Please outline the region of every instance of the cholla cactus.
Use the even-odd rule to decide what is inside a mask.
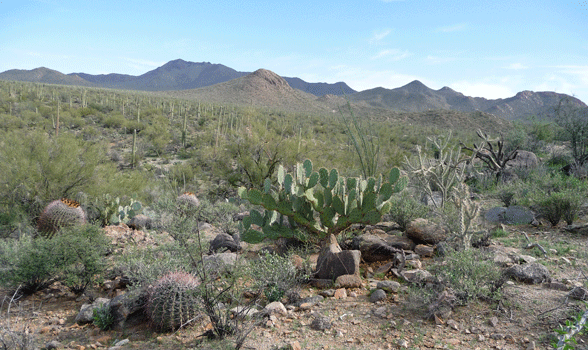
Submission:
[[[464,183],[460,183],[454,190],[452,193],[452,199],[457,209],[459,210],[458,219],[459,228],[455,233],[456,238],[460,239],[464,249],[468,249],[471,245],[471,241],[472,235],[469,231],[471,224],[475,219],[479,212],[480,207],[479,204],[475,203],[471,200],[468,186]]]
[[[179,196],[176,201],[179,211],[184,214],[188,214],[196,210],[200,206],[200,202],[194,193],[190,192],[185,192]]]
[[[201,304],[197,289],[200,283],[197,278],[190,274],[183,272],[173,272],[165,275],[156,282],[154,286],[150,287],[149,295],[147,303],[147,313],[154,328],[158,331],[174,331],[189,324],[203,315],[200,312],[201,308]]]
[[[78,202],[63,197],[62,199],[51,202],[45,209],[38,220],[37,227],[40,234],[48,238],[51,238],[58,231],[62,228],[86,223],[86,214]]]

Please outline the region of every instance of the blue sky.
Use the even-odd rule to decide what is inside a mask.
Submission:
[[[116,73],[140,75],[178,57],[187,61],[220,63],[240,71],[253,71],[259,68],[269,69],[283,76],[298,77],[310,82],[345,82],[358,91],[377,87],[396,88],[417,79],[434,89],[448,86],[467,95],[494,98],[510,97],[522,90],[553,91],[572,94],[588,104],[588,0],[499,0],[487,1],[477,0],[455,1],[440,0],[282,1],[221,1],[148,1],[105,1],[0,0],[0,72],[11,69],[31,69],[43,66],[65,73],[82,72],[93,74]]]

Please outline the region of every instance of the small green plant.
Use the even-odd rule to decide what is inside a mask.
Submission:
[[[256,289],[262,290],[267,300],[271,302],[281,300],[288,291],[294,288],[308,278],[308,274],[303,272],[299,272],[292,262],[290,256],[282,256],[270,253],[263,254],[256,260],[252,261],[250,265],[250,274],[255,282]]]
[[[125,223],[137,214],[142,214],[142,203],[133,199],[128,200],[127,204],[122,201],[119,197],[112,198],[109,194],[105,194],[100,199],[96,201],[96,206],[100,213],[99,219],[102,225],[117,225],[120,223]]]
[[[582,194],[572,190],[568,190],[561,192],[554,192],[536,201],[536,205],[538,206],[540,212],[546,220],[547,219],[554,227],[558,224],[562,218],[565,220],[568,225],[571,225],[577,217],[582,201]]]
[[[501,238],[509,236],[509,232],[503,229],[499,228],[497,229],[496,229],[491,232],[491,236],[494,238]]]
[[[557,341],[553,341],[552,344],[553,347],[558,350],[569,350],[576,349],[575,345],[579,344],[578,343],[575,336],[580,336],[586,334],[588,331],[588,311],[584,311],[584,314],[579,314],[572,320],[565,320],[565,326],[561,325],[554,331],[559,334]]]
[[[476,249],[469,249],[460,251],[453,251],[444,257],[444,262],[432,266],[431,271],[440,280],[443,285],[452,289],[456,295],[458,304],[465,305],[474,299],[483,298],[495,298],[499,296],[499,291],[501,275],[501,271],[486,254]]]
[[[404,231],[410,222],[417,218],[425,218],[429,211],[429,208],[415,199],[406,190],[396,197],[392,197],[390,201],[392,205],[388,215],[392,221],[396,222],[400,227]]]
[[[311,160],[307,160],[302,164],[297,164],[295,172],[286,174],[282,165],[278,167],[277,187],[273,186],[271,180],[266,179],[263,190],[240,188],[239,195],[253,204],[264,206],[264,214],[252,209],[249,216],[244,218],[242,240],[251,243],[257,243],[266,238],[276,239],[282,237],[302,237],[296,229],[303,229],[313,238],[323,240],[331,234],[336,235],[356,223],[377,224],[384,214],[388,213],[392,206],[390,199],[393,193],[401,192],[408,183],[407,177],[401,176],[399,168],[393,168],[386,178],[343,178],[335,168],[330,171],[324,168],[314,171]],[[251,224],[261,227],[261,231],[255,230]]]
[[[114,317],[112,314],[110,307],[106,304],[103,304],[93,310],[93,324],[99,328],[104,331],[108,330],[112,328],[114,324]]]

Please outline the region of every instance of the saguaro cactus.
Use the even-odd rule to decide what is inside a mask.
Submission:
[[[332,234],[336,235],[355,223],[376,224],[391,208],[390,198],[394,193],[402,191],[408,183],[407,177],[401,176],[399,168],[393,168],[386,178],[343,178],[335,168],[330,171],[324,168],[314,171],[311,160],[307,160],[302,164],[298,164],[293,174],[285,173],[283,166],[279,165],[278,172],[277,187],[273,186],[270,179],[266,179],[263,190],[239,188],[240,197],[265,208],[264,214],[254,210],[250,210],[250,215],[243,220],[244,231],[241,238],[251,244],[267,238],[293,237],[296,233],[296,228],[301,228],[319,239],[323,239]],[[261,227],[261,231],[254,229],[252,224]],[[286,216],[289,225],[283,220]]]

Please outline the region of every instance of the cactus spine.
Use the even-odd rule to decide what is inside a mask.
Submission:
[[[51,202],[44,210],[37,223],[37,227],[40,234],[45,237],[50,238],[58,231],[62,228],[86,223],[86,214],[78,202],[63,197],[62,199]]]
[[[196,277],[190,274],[183,272],[173,272],[165,275],[158,280],[150,289],[147,304],[147,313],[154,328],[158,331],[173,331],[183,327],[201,316],[200,310],[201,306],[200,300],[197,289],[200,284]]]

